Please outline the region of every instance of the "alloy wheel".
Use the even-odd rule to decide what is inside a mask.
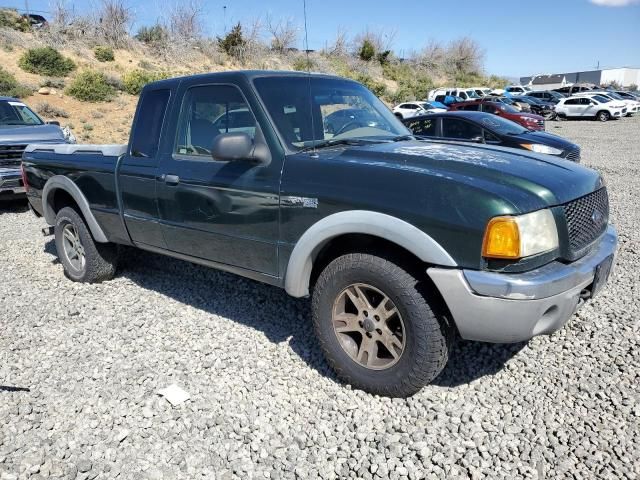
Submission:
[[[332,308],[332,324],[335,333],[343,350],[348,354],[350,358],[363,367],[374,370],[381,370],[389,368],[397,363],[403,354],[406,344],[406,331],[402,317],[396,306],[388,296],[378,289],[370,285],[362,283],[348,285],[337,297]]]
[[[65,255],[72,267],[78,271],[83,271],[86,261],[84,248],[81,243],[77,228],[73,224],[69,223],[63,227],[63,246]]]

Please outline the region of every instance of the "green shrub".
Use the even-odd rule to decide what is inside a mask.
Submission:
[[[373,59],[375,55],[375,47],[369,39],[365,39],[362,44],[358,54],[359,58],[364,61],[369,61]]]
[[[28,20],[24,17],[19,14],[16,9],[0,9],[0,27],[4,27],[23,32],[26,32],[30,30],[30,24]]]
[[[309,71],[315,69],[315,64],[313,60],[309,58],[305,57],[299,57],[294,60],[293,65],[293,69],[297,71]]]
[[[0,66],[0,96],[4,96],[15,97],[19,98],[28,96],[32,94],[33,90],[25,86],[19,84],[13,75],[8,72],[4,70]]]
[[[239,21],[232,29],[228,34],[223,37],[217,37],[218,43],[221,48],[229,55],[233,55],[237,53],[238,48],[243,46],[246,42],[243,36],[241,23],[240,25]]]
[[[107,101],[112,99],[116,92],[114,88],[108,84],[106,77],[103,73],[91,70],[85,70],[77,75],[65,92],[79,100],[92,102]]]
[[[112,48],[107,46],[96,46],[94,49],[94,54],[96,59],[101,62],[109,62],[115,60],[114,53]]]
[[[168,78],[170,75],[166,72],[152,72],[136,69],[125,74],[122,79],[124,91],[132,95],[139,95],[145,85],[152,82]]]
[[[75,69],[75,65],[72,60],[63,56],[56,50],[50,47],[28,49],[22,56],[19,61],[19,66],[24,70],[31,73],[50,76],[57,76],[61,77],[65,76]]]
[[[149,27],[144,26],[140,28],[135,36],[136,39],[144,43],[151,44],[156,44],[163,43],[167,41],[169,36],[167,29],[161,25],[157,24]]]

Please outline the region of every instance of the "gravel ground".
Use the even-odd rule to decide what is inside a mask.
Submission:
[[[45,225],[17,204],[0,208],[0,479],[61,477],[85,479],[264,478],[589,478],[640,478],[640,331],[640,214],[639,117],[603,124],[591,121],[550,123],[548,128],[581,144],[584,163],[603,172],[609,187],[613,220],[620,232],[619,264],[607,288],[577,314],[566,328],[550,337],[538,337],[525,344],[503,346],[459,341],[448,366],[436,382],[408,400],[377,398],[343,385],[329,372],[311,332],[308,301],[290,299],[281,290],[148,253],[129,252],[125,267],[115,280],[99,285],[79,285],[64,278],[51,238],[43,238],[38,230]],[[188,392],[192,399],[174,408],[156,392],[174,382]]]

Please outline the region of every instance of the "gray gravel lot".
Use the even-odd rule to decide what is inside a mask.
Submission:
[[[604,173],[610,192],[613,221],[619,229],[621,243],[617,268],[607,288],[575,315],[568,326],[551,337],[539,337],[525,344],[503,346],[459,341],[447,368],[435,383],[408,400],[379,399],[339,383],[328,369],[312,335],[308,301],[290,299],[283,291],[219,272],[138,251],[129,251],[124,268],[113,281],[98,285],[75,284],[64,277],[51,239],[39,234],[44,224],[19,205],[0,205],[0,479],[35,478],[211,479],[250,478],[577,478],[640,479],[640,121],[639,117],[601,124],[593,121],[549,122],[548,130],[569,137],[583,147],[583,163]],[[175,408],[155,393],[174,382],[192,395],[190,400]]]

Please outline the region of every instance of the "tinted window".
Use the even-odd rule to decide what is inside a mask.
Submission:
[[[0,101],[0,125],[40,125],[43,123],[39,117],[23,103],[19,101],[10,100],[8,101]]]
[[[582,105],[590,105],[591,101],[589,98],[581,98],[579,103]]]
[[[160,136],[163,122],[170,95],[170,90],[165,89],[155,90],[145,92],[142,96],[132,135],[132,142],[131,155],[141,157],[154,157],[157,153]]]
[[[479,109],[479,104],[473,104],[469,105],[465,105],[463,108],[463,110],[472,111],[478,111]]]
[[[247,133],[251,138],[255,138],[256,122],[239,90],[233,86],[219,85],[192,87],[185,94],[182,106],[178,128],[178,135],[175,152],[180,154],[209,156],[214,138],[220,134],[232,132],[240,132]]]
[[[498,110],[494,105],[487,103],[486,103],[482,105],[482,111],[489,113],[494,113]]]
[[[443,118],[443,137],[458,139],[469,139],[481,136],[482,134],[482,128],[476,125],[460,119],[448,118]]]
[[[579,104],[579,99],[568,99],[563,103],[566,105],[575,105]]]
[[[420,136],[436,136],[436,118],[424,118],[426,119],[414,120],[410,121],[405,124],[411,130],[413,134]]]

